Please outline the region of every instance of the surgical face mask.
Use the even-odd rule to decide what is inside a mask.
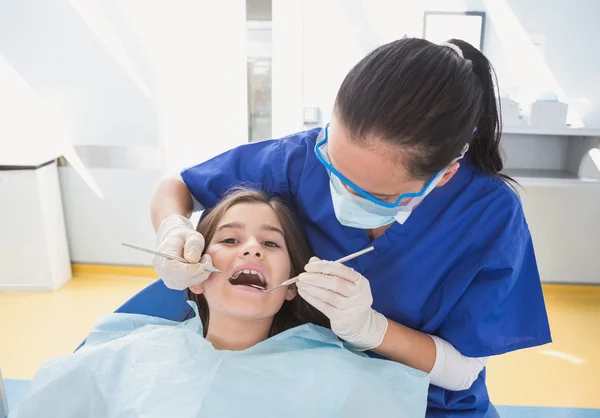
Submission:
[[[320,162],[327,168],[330,179],[330,189],[335,213],[338,220],[341,224],[350,227],[364,229],[374,229],[396,222],[404,224],[412,212],[439,183],[449,166],[462,158],[468,149],[468,143],[463,149],[460,157],[451,162],[448,167],[440,171],[433,176],[419,193],[408,193],[400,196],[395,204],[380,202],[349,181],[332,166],[327,151],[328,130],[326,126],[317,142],[315,152]],[[349,191],[346,185],[362,195],[357,195]]]
[[[351,193],[337,176],[330,174],[330,188],[334,210],[338,221],[343,225],[350,227],[364,229],[375,229],[396,222],[404,224],[411,214],[413,209],[421,202],[423,198],[435,188],[447,170],[442,170],[436,176],[420,199],[413,199],[405,205],[392,208],[387,208],[376,204],[364,198]]]

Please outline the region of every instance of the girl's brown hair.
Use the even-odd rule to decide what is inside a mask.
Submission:
[[[268,205],[276,214],[284,232],[284,238],[291,264],[291,278],[302,273],[311,256],[311,252],[302,232],[295,221],[289,208],[279,199],[260,191],[247,188],[235,188],[230,190],[200,223],[197,229],[205,238],[206,246],[210,243],[223,216],[233,206],[244,203],[251,203]],[[269,338],[288,329],[307,323],[311,323],[329,328],[330,324],[328,318],[298,295],[293,300],[284,302],[280,310],[275,314],[269,334]],[[208,329],[210,316],[207,300],[203,294],[195,294],[188,289],[188,298],[197,304],[205,335]]]

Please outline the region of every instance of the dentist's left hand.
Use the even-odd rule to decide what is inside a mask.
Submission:
[[[388,328],[388,320],[381,314],[372,309],[373,298],[368,280],[358,272],[340,263],[320,260],[314,256],[305,267],[306,272],[301,274],[297,283],[296,283],[300,296],[330,319],[333,332],[358,350],[364,351],[373,349],[381,345]]]

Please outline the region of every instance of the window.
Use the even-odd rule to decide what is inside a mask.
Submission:
[[[271,57],[272,49],[271,0],[247,0],[247,49],[248,53],[247,62],[248,96],[248,134],[249,142],[255,142],[272,138],[272,101],[271,97],[272,65]]]
[[[248,57],[247,67],[248,79],[248,117],[249,143],[271,138],[272,123],[271,104],[271,59],[264,57]]]

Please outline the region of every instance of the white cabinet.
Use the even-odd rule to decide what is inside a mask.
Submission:
[[[56,160],[52,160],[31,166],[23,165],[9,166],[0,164],[0,291],[31,290],[56,290],[71,279],[71,268],[59,184]]]
[[[519,191],[533,238],[541,276],[543,282],[600,284],[600,178],[599,161],[594,162],[594,158],[600,158],[599,142],[600,130],[563,128],[559,129],[543,129],[527,127],[504,128],[502,143],[506,153],[505,172],[515,178],[523,188]]]
[[[552,129],[544,129],[528,127],[513,128],[507,127],[503,129],[502,145],[506,154],[505,172],[515,178],[524,186],[571,187],[591,186],[600,188],[600,172],[589,154],[590,150],[597,149],[599,145],[600,129],[576,129],[572,128]]]

